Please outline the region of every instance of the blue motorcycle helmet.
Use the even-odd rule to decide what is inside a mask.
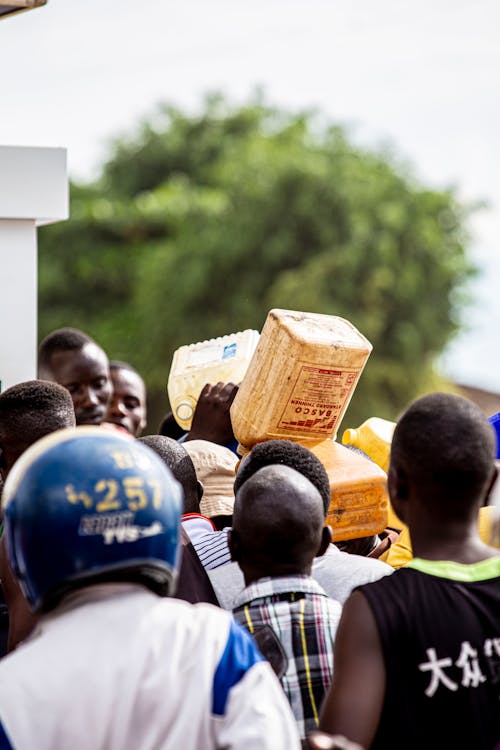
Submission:
[[[35,442],[16,462],[6,480],[2,498],[8,560],[25,596],[34,612],[51,610],[68,591],[93,583],[113,581],[139,582],[163,597],[174,592],[179,563],[180,519],[182,508],[182,489],[167,467],[151,449],[128,436],[97,427],[81,426],[57,431]]]

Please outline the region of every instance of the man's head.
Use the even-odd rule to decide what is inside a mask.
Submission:
[[[323,501],[325,518],[330,504],[331,496],[329,479],[325,468],[320,460],[307,448],[298,443],[287,440],[269,440],[255,445],[249,454],[243,458],[237,472],[234,484],[235,494],[250,477],[257,471],[266,466],[275,465],[283,465],[294,469],[303,475],[317,488]]]
[[[146,445],[158,455],[170,470],[175,478],[182,486],[184,493],[184,504],[183,513],[200,513],[200,502],[203,492],[203,485],[198,481],[195,468],[191,457],[182,444],[171,438],[161,435],[149,435],[138,438],[138,441]]]
[[[43,436],[60,429],[75,426],[75,416],[71,397],[66,389],[56,383],[34,380],[17,384],[0,394],[0,474],[5,478],[16,460],[29,446]]]
[[[77,424],[99,425],[105,418],[112,392],[107,355],[92,339],[80,330],[71,328],[63,328],[52,332],[39,344],[38,375],[40,379],[58,383],[68,390],[72,398]]]
[[[407,520],[407,498],[412,497],[438,521],[466,519],[477,514],[477,508],[484,500],[495,474],[495,437],[493,429],[479,408],[469,400],[452,394],[437,392],[422,397],[412,402],[397,422],[392,441],[388,481],[389,492],[397,513],[403,520]]]
[[[331,529],[324,526],[324,504],[318,489],[301,473],[285,465],[270,465],[258,470],[241,485],[236,496],[230,540],[231,553],[242,569],[247,585],[261,577],[300,574],[310,574],[313,557],[323,554],[331,540]]]
[[[95,583],[121,581],[142,583],[162,597],[173,593],[179,562],[179,519],[182,506],[182,488],[162,461],[147,447],[118,432],[89,427],[77,427],[47,435],[32,445],[16,463],[6,480],[2,497],[9,563],[33,611],[50,610],[68,591]]]
[[[146,425],[146,389],[144,381],[137,371],[127,363],[114,360],[109,363],[112,386],[113,390],[112,397],[107,410],[106,421],[122,427],[135,437],[139,436]]]

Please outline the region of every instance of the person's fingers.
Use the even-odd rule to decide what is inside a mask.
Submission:
[[[214,398],[219,397],[221,401],[233,401],[238,389],[237,385],[231,382],[224,382],[220,381],[213,385],[212,388],[211,394]]]
[[[365,750],[362,746],[355,742],[352,742],[342,735],[331,735],[318,731],[314,731],[308,737],[309,747],[313,750]]]
[[[238,391],[238,387],[236,384],[232,383],[228,383],[227,386],[227,399],[230,404],[232,403]]]
[[[200,393],[200,398],[205,397],[209,394],[212,388],[212,386],[210,383],[206,383],[202,389]]]

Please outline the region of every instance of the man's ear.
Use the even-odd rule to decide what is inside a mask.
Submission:
[[[387,482],[389,497],[394,510],[396,514],[402,521],[406,523],[406,515],[407,501],[410,493],[410,489],[408,479],[406,473],[403,469],[390,465],[389,469]]]
[[[197,480],[197,488],[198,500],[201,501],[204,491],[204,487],[201,481]]]
[[[231,528],[227,533],[227,539],[232,562],[238,562],[239,560],[240,547],[239,540],[238,532]]]
[[[320,557],[325,554],[329,546],[332,541],[333,534],[332,533],[332,528],[328,525],[323,525],[322,533],[320,545],[316,554],[316,557]]]
[[[409,492],[408,482],[406,474],[401,468],[397,468],[392,465],[389,468],[387,482],[389,495],[392,503],[394,499],[399,500],[397,499],[403,500],[407,499]]]

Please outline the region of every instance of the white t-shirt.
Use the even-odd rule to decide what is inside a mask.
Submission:
[[[35,750],[210,750],[220,748],[239,750],[289,750],[301,748],[296,725],[278,680],[249,637],[225,611],[207,604],[192,605],[173,599],[163,599],[138,584],[105,584],[94,585],[68,595],[57,609],[43,617],[31,637],[0,662],[0,749]]]

